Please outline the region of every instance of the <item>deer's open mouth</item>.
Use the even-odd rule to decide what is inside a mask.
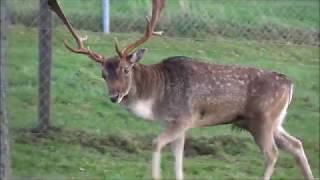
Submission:
[[[126,95],[120,95],[117,101],[117,103],[120,103],[125,96]]]
[[[125,95],[119,94],[115,94],[111,96],[110,97],[111,102],[116,103],[120,103]]]

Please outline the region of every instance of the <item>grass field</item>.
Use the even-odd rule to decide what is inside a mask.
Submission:
[[[151,147],[151,142],[162,129],[160,125],[147,122],[129,113],[117,105],[110,103],[107,94],[104,82],[101,77],[99,67],[85,57],[69,53],[62,45],[63,38],[67,36],[64,29],[55,29],[53,41],[53,52],[52,105],[52,124],[59,129],[46,134],[31,134],[29,130],[37,125],[37,69],[38,65],[37,52],[37,29],[15,25],[10,27],[10,35],[8,69],[9,88],[8,93],[10,120],[13,178],[68,179],[150,179]],[[165,38],[154,38],[145,45],[149,50],[142,62],[146,64],[156,63],[169,56],[182,55],[199,58],[211,63],[239,64],[273,70],[287,74],[295,83],[295,93],[285,124],[285,128],[294,135],[302,140],[314,174],[319,179],[319,47],[305,46],[294,46],[267,44],[261,44],[250,41],[230,41],[219,38],[209,38],[205,41],[196,41],[189,39]],[[230,126],[213,127],[189,130],[186,148],[185,171],[186,179],[244,179],[261,177],[263,173],[263,157],[247,132],[232,132]],[[281,153],[273,177],[277,179],[300,178],[302,177],[292,157],[285,153]],[[81,32],[89,35],[89,44],[91,48],[109,55],[113,55],[113,36],[89,32]],[[162,164],[162,173],[164,178],[174,178],[172,159],[168,148],[165,147]],[[138,34],[111,34],[118,36],[121,44],[125,44],[132,40]]]

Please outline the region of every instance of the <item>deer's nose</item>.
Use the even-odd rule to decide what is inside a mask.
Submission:
[[[115,92],[111,94],[110,98],[111,102],[115,103],[116,102],[117,102],[119,97],[119,93],[117,92]]]

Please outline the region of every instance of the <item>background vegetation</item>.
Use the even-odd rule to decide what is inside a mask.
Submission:
[[[58,26],[54,29],[53,47],[54,51],[52,103],[52,122],[57,129],[47,134],[34,134],[29,130],[37,125],[37,95],[38,39],[36,26],[36,8],[29,4],[38,2],[33,0],[22,3],[17,0],[12,0],[12,19],[17,18],[10,27],[8,72],[9,84],[8,95],[9,105],[12,154],[13,178],[76,179],[146,179],[150,178],[151,142],[162,130],[160,125],[147,122],[129,113],[117,105],[110,103],[99,67],[85,57],[68,52],[62,44],[63,39],[69,36],[65,28]],[[285,73],[295,82],[295,93],[284,127],[292,134],[302,140],[314,174],[319,179],[319,46],[285,44],[286,39],[280,44],[268,43],[250,38],[234,38],[221,35],[205,36],[206,32],[194,31],[183,35],[193,37],[193,33],[201,34],[206,38],[191,38],[172,37],[154,38],[145,45],[149,50],[142,63],[149,64],[156,63],[169,56],[182,55],[198,58],[211,63],[238,64],[257,67]],[[263,158],[249,134],[245,132],[231,131],[230,126],[220,126],[189,130],[186,147],[185,176],[191,179],[224,179],[257,178],[262,176],[264,167]],[[304,32],[318,32],[319,1],[248,1],[236,4],[229,3],[225,4],[220,1],[202,1],[201,5],[191,1],[193,12],[206,16],[201,9],[206,7],[207,13],[216,18],[215,22],[223,27],[233,23],[239,25],[234,28],[242,31],[241,27],[256,29],[262,28],[266,22],[293,29],[300,29]],[[109,56],[113,55],[113,37],[117,36],[123,46],[140,36],[138,32],[124,33],[123,31],[106,35],[91,31],[97,31],[88,27],[89,31],[82,31],[81,34],[88,34],[90,47]],[[65,0],[61,3],[72,17],[72,23],[77,23],[77,17],[87,17],[88,12],[93,17],[99,16],[100,6],[97,1],[71,1]],[[285,153],[281,153],[274,174],[274,179],[302,178],[293,158]],[[130,11],[131,7],[145,7],[145,1],[128,1],[129,4],[112,2],[112,16],[125,18],[140,19],[146,11],[133,14],[137,11]],[[173,178],[173,161],[167,147],[164,151],[162,165],[164,178]],[[171,0],[162,26],[170,32],[179,31],[178,27],[172,30],[165,24],[166,18],[175,17],[170,20],[179,22],[180,16],[174,9],[179,3]],[[303,20],[293,17],[287,13],[293,11],[302,16]],[[31,24],[26,24],[23,18],[27,18],[33,13]],[[99,22],[86,19],[83,26],[90,27],[90,23]],[[193,19],[187,16],[191,23],[186,29],[193,27]],[[252,9],[252,4],[260,10]],[[301,13],[301,7],[307,7]],[[263,17],[268,21],[262,21]],[[144,23],[138,23],[143,27]]]
[[[248,1],[228,0],[230,1],[220,0],[215,1],[209,0],[201,0],[201,2],[194,0],[175,0],[167,2],[166,9],[160,23],[160,28],[165,31],[167,35],[174,36],[200,38],[205,38],[212,35],[235,39],[250,39],[258,41],[286,42],[298,44],[304,44],[319,45],[319,38],[318,34],[319,24],[319,1],[315,0],[286,0],[278,1],[252,0]],[[110,11],[110,17],[111,31],[116,32],[130,32],[134,31],[143,32],[145,25],[145,16],[151,9],[151,1],[142,0],[124,1],[110,0],[111,6]],[[61,0],[60,3],[66,12],[67,16],[71,18],[73,25],[78,28],[93,31],[101,31],[102,27],[102,9],[101,0]],[[31,0],[21,3],[21,0],[12,0],[10,4],[11,6],[11,20],[13,24],[21,23],[27,26],[35,26],[37,21],[38,11],[38,0]],[[58,25],[60,21],[55,17],[55,24]]]

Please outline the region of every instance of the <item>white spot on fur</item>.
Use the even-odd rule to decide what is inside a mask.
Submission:
[[[252,93],[256,93],[256,89],[252,89]]]
[[[129,108],[132,112],[138,116],[146,119],[153,120],[154,118],[152,110],[153,102],[153,100],[149,99],[151,100],[139,100],[134,103],[132,103],[129,107]]]

